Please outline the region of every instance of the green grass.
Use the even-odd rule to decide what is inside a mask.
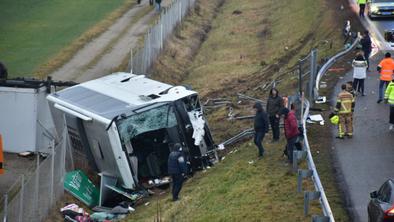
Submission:
[[[124,0],[71,0],[67,1],[57,0],[2,0],[0,3],[0,58],[7,66],[11,77],[22,76],[30,76],[64,48],[69,45],[86,31],[100,21],[104,19],[113,11],[130,1]]]
[[[161,208],[161,220],[166,221],[285,221],[311,221],[311,216],[303,217],[303,193],[296,193],[296,176],[289,172],[289,168],[281,157],[283,142],[279,144],[265,144],[266,150],[266,157],[262,160],[257,160],[257,148],[251,143],[245,143],[235,148],[237,152],[227,155],[225,159],[214,167],[198,174],[188,181],[181,192],[181,200],[175,203],[171,202],[169,196],[150,200],[150,205],[138,207],[136,212],[128,217],[126,221],[154,221],[156,214],[158,200]],[[311,214],[320,214],[319,202],[313,202],[311,208]],[[304,183],[305,187],[311,188],[311,183]],[[249,160],[255,163],[249,164]]]
[[[153,78],[174,84],[190,84],[200,94],[203,102],[208,98],[231,98],[236,102],[234,95],[239,91],[265,100],[267,92],[251,90],[257,86],[271,81],[272,77],[284,73],[292,67],[314,47],[319,48],[319,59],[332,55],[343,47],[340,30],[344,20],[349,18],[349,14],[337,12],[341,2],[334,3],[324,0],[285,0],[281,1],[267,0],[225,0],[222,6],[218,7],[220,0],[200,0],[196,11],[186,19],[166,46],[164,51],[151,70]],[[288,172],[280,156],[284,143],[277,146],[268,145],[268,157],[253,166],[246,163],[256,155],[254,146],[249,143],[242,144],[238,155],[231,155],[209,172],[200,174],[185,185],[183,200],[178,205],[168,201],[168,197],[160,198],[164,221],[185,221],[310,221],[310,218],[304,218],[302,209],[303,197],[295,193],[296,177]],[[316,163],[321,170],[320,174],[337,221],[350,221],[335,181],[335,177],[331,165],[330,153],[318,143],[312,143],[312,151],[320,150]],[[215,139],[218,143],[244,129],[253,126],[250,121],[227,121],[228,108],[221,108],[208,113],[208,121]],[[156,210],[154,198],[149,207],[141,206],[129,220],[153,221]],[[297,85],[285,79],[278,87],[282,95],[292,95],[296,90]],[[236,112],[249,113],[251,105],[243,103],[234,107]],[[321,208],[316,204],[313,213],[322,215]],[[333,42],[332,48],[321,42]],[[313,190],[309,180],[306,184],[309,190]],[[242,12],[234,14],[235,9]]]

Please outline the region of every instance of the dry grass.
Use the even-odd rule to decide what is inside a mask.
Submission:
[[[34,72],[37,77],[42,78],[46,77],[49,74],[54,71],[61,66],[66,62],[71,59],[74,54],[87,43],[102,33],[127,11],[136,4],[136,1],[128,0],[120,7],[108,15],[106,18],[87,30],[70,44],[55,55],[42,65]]]
[[[279,1],[246,0],[241,2],[236,0],[216,1],[201,0],[196,9],[184,22],[167,44],[164,51],[151,70],[152,77],[161,81],[177,84],[189,84],[205,99],[215,97],[231,97],[238,91],[264,99],[267,92],[251,90],[295,66],[298,60],[305,55],[313,48],[319,48],[319,59],[332,55],[342,48],[341,30],[342,22],[349,18],[349,14],[336,11],[340,4],[345,4],[345,0],[334,3],[325,0]],[[196,177],[186,185],[183,200],[177,204],[170,203],[167,199],[161,199],[163,221],[302,221],[311,219],[302,217],[302,197],[294,194],[296,180],[293,175],[287,175],[287,170],[279,157],[283,146],[283,142],[277,145],[268,144],[268,156],[257,167],[258,171],[245,167],[244,163],[253,158],[256,152],[250,143],[241,144],[243,154],[231,156],[208,173]],[[321,152],[316,163],[321,170],[320,174],[337,221],[349,221],[341,195],[336,185],[334,173],[331,167],[329,152]],[[219,142],[250,126],[250,121],[231,122],[227,120],[228,109],[222,108],[209,113],[208,120],[215,139]],[[156,210],[154,206],[140,209],[130,220],[152,221]],[[296,81],[285,81],[278,86],[283,95],[293,94],[296,88]],[[248,105],[236,107],[240,112],[248,109]],[[314,142],[312,150],[323,149]],[[279,188],[273,192],[266,191],[272,187]],[[315,212],[321,214],[321,208],[314,208]],[[294,208],[287,212],[286,205]],[[228,178],[243,178],[238,181]],[[236,10],[242,13],[232,13]]]

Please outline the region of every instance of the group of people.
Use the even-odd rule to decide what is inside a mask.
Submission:
[[[161,10],[161,4],[162,0],[149,0],[149,4],[152,5],[155,3],[156,7],[156,10],[159,11]],[[141,1],[143,0],[137,0],[137,4],[141,4]]]
[[[358,95],[365,96],[365,86],[364,82],[367,77],[367,71],[369,71],[369,59],[372,49],[372,43],[368,31],[365,31],[360,42],[361,46],[361,51],[357,53],[355,58],[352,63],[353,69],[353,81],[341,86],[342,91],[337,95],[337,102],[334,110],[339,115],[338,134],[337,138],[342,139],[346,136],[351,139],[353,135],[353,115],[355,104],[355,99]],[[390,105],[389,124],[389,131],[394,130],[394,64],[394,60],[389,52],[387,52],[384,57],[377,66],[377,70],[380,76],[379,81],[378,94],[378,98],[377,102],[378,104],[384,101]]]
[[[280,130],[279,126],[282,115],[284,119],[284,133],[287,140],[286,151],[289,162],[292,163],[293,159],[292,153],[295,148],[297,140],[300,134],[299,127],[296,116],[295,112],[295,108],[293,105],[290,110],[285,106],[284,102],[277,89],[273,88],[270,92],[269,97],[267,102],[266,111],[263,108],[262,103],[256,102],[253,107],[255,109],[256,113],[254,120],[254,125],[255,133],[254,142],[258,149],[259,154],[259,158],[263,158],[265,150],[262,143],[266,133],[268,133],[269,127],[271,126],[273,136],[272,141],[274,143],[279,141],[280,135]]]

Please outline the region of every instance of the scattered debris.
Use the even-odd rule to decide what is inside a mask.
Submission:
[[[79,200],[81,201],[88,206],[91,207],[97,206],[99,203],[99,191],[96,187],[84,173],[80,170],[77,170],[66,173],[64,180],[64,187],[66,191],[67,191]]]
[[[147,206],[150,205],[150,202],[147,202],[143,205]]]
[[[250,165],[255,163],[254,162],[253,160],[247,162],[250,164]]]
[[[234,15],[238,15],[242,14],[242,11],[238,10],[235,10],[231,13]]]
[[[326,103],[327,100],[325,96],[319,96],[315,101],[316,104],[321,104]]]
[[[34,152],[28,151],[24,152],[18,153],[18,156],[23,157],[30,157],[34,156]]]
[[[327,70],[330,72],[341,72],[345,71],[345,68],[340,68],[342,67],[338,68],[331,68]]]
[[[224,144],[219,144],[218,146],[218,150],[224,150],[225,148]]]
[[[318,114],[314,115],[309,115],[308,119],[306,120],[310,120],[307,122],[311,123],[309,122],[312,121],[312,123],[316,122],[320,124],[320,125],[324,125],[324,120],[321,114]]]

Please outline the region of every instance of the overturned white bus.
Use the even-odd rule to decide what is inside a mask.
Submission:
[[[140,182],[163,177],[167,175],[167,160],[171,147],[176,143],[181,143],[184,148],[185,154],[189,161],[192,170],[201,169],[215,159],[214,144],[210,131],[204,117],[197,93],[182,86],[173,86],[149,79],[142,75],[136,75],[128,73],[116,73],[98,79],[79,84],[49,95],[48,98],[54,118],[64,117],[72,149],[84,150],[91,164],[100,173],[117,177],[119,185],[127,189],[135,189]]]

